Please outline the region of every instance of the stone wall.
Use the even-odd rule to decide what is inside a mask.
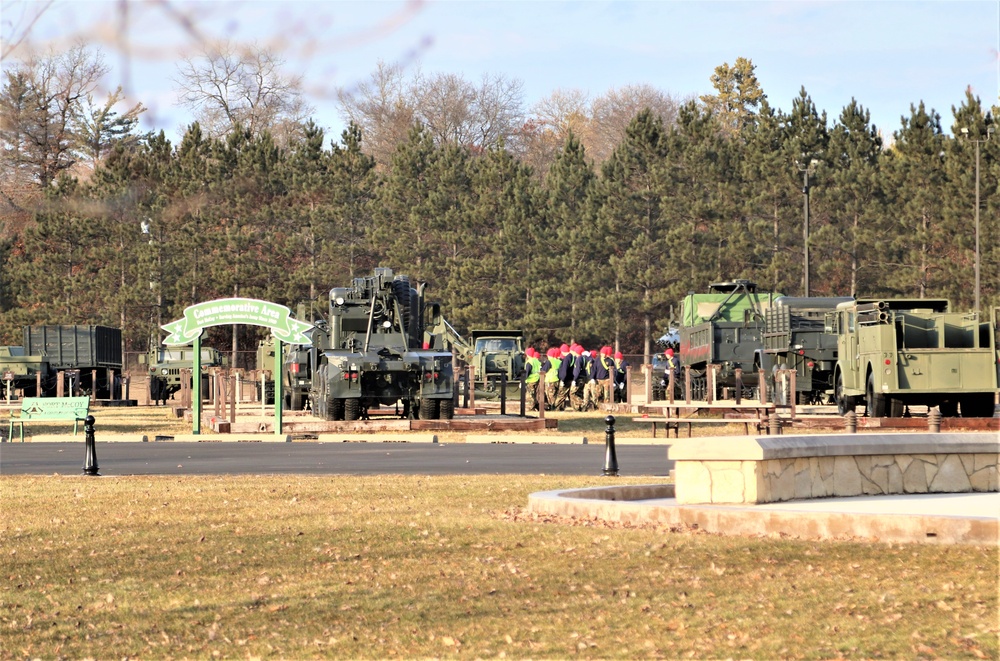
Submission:
[[[867,435],[863,443],[845,436],[784,437],[780,440],[750,439],[727,445],[724,439],[712,439],[718,443],[678,444],[671,448],[670,456],[676,460],[675,470],[677,501],[681,504],[749,504],[824,497],[893,494],[982,492],[1000,491],[1000,438],[994,435],[933,435],[929,441],[926,434],[894,436]]]

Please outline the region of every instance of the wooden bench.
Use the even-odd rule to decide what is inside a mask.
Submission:
[[[24,422],[35,420],[72,420],[74,424],[74,436],[78,431],[78,422],[85,419],[89,412],[90,397],[85,396],[79,397],[27,397],[23,399],[16,418],[12,410],[8,423],[8,433],[7,438],[12,441],[13,427],[18,424],[20,433],[20,440],[24,443]]]
[[[689,417],[673,417],[647,418],[632,418],[632,422],[649,422],[652,426],[652,437],[656,438],[658,425],[662,425],[666,431],[666,435],[669,439],[671,429],[675,437],[679,437],[679,428],[683,425],[687,425],[687,436],[691,438],[691,429],[694,424],[715,425],[744,424],[746,435],[750,434],[751,424],[759,432],[766,432],[766,425],[761,418],[711,418]]]

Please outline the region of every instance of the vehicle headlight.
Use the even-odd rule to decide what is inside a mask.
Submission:
[[[161,374],[164,376],[168,375],[169,371],[167,368],[162,368],[161,370]]]

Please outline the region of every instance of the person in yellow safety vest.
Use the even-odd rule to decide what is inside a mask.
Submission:
[[[528,409],[533,411],[537,410],[537,388],[540,380],[541,372],[541,361],[539,360],[537,351],[532,347],[528,347],[525,352],[526,357],[525,368],[525,396]]]
[[[545,378],[546,410],[553,410],[555,407],[556,396],[560,385],[559,372],[559,368],[561,364],[560,353],[559,348],[553,347],[547,353],[550,366]]]

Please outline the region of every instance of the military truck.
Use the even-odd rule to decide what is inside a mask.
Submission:
[[[474,386],[476,399],[495,399],[499,397],[501,383],[506,380],[510,394],[516,394],[525,365],[525,339],[523,330],[486,329],[470,330],[471,340],[467,340],[449,323],[441,316],[439,306],[430,303],[426,311],[429,318],[425,333],[425,342],[432,348],[451,351],[460,364],[474,367]]]
[[[774,375],[779,370],[794,370],[796,374],[795,383],[795,399],[797,404],[827,404],[833,400],[834,374],[838,353],[836,335],[828,331],[826,324],[827,314],[836,309],[837,305],[853,301],[853,297],[796,297],[782,296],[774,300],[772,305],[764,310],[763,346],[754,358],[754,372],[761,370],[767,375],[770,400],[780,404],[791,404],[791,398]]]
[[[839,413],[845,414],[863,403],[869,417],[901,417],[911,405],[937,406],[942,416],[987,417],[992,416],[998,385],[996,330],[993,323],[976,313],[952,312],[948,299],[886,299],[869,298],[840,304],[828,317],[827,325],[838,338],[838,358],[835,370],[835,396]]]
[[[713,398],[717,398],[723,388],[732,389],[736,384],[736,368],[742,369],[743,396],[752,397],[757,385],[757,372],[754,368],[754,358],[763,346],[764,312],[782,293],[758,292],[756,284],[743,278],[729,282],[711,283],[706,294],[689,293],[682,301],[679,334],[681,367],[691,367],[692,385],[692,398],[704,400],[711,386],[708,379],[709,366],[718,366]]]
[[[181,389],[181,369],[193,369],[193,346],[163,346],[153,340],[146,355],[139,357],[140,364],[146,364],[149,377],[149,398],[155,402],[165,402]],[[201,347],[202,393],[207,393],[209,389],[208,377],[204,370],[209,368],[227,366],[228,360],[216,349],[209,347]]]
[[[283,357],[281,370],[284,407],[290,410],[304,410],[308,402],[312,371],[312,345],[294,345],[282,344]],[[261,394],[261,380],[257,380],[256,385],[259,397],[262,397],[265,404],[274,405],[274,378],[276,373],[274,364],[275,346],[274,337],[270,335],[265,339],[260,341],[257,351],[256,369],[269,375],[263,382],[265,391]]]
[[[355,278],[351,287],[330,289],[327,330],[318,329],[312,334],[316,363],[309,395],[314,414],[328,420],[355,420],[367,418],[372,408],[393,406],[400,417],[428,419],[451,419],[454,414],[454,384],[451,352],[424,348],[424,285],[414,289],[407,276],[394,274],[390,268],[379,267],[370,276]]]
[[[13,390],[19,391],[25,396],[56,396],[59,372],[71,372],[73,377],[71,388],[73,392],[93,393],[97,399],[110,399],[121,394],[115,391],[116,380],[122,373],[121,331],[117,328],[85,325],[44,325],[23,327],[23,345],[0,347],[0,374],[9,377]]]

